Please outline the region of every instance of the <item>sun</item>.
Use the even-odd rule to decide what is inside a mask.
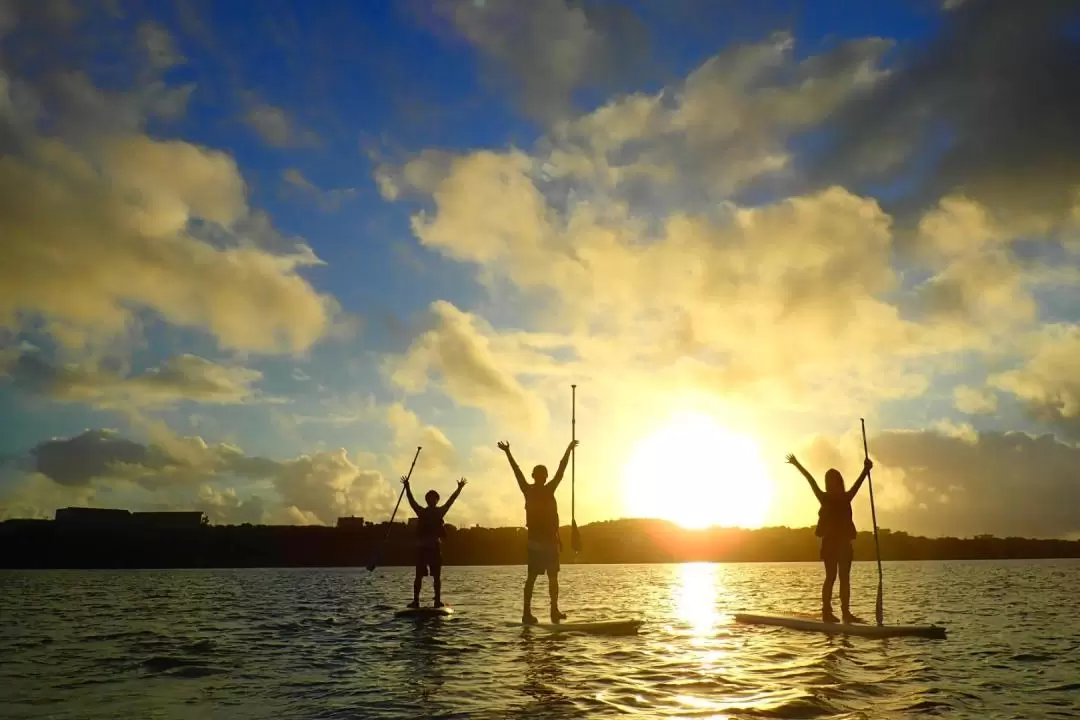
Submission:
[[[698,529],[713,526],[760,528],[769,507],[773,486],[756,441],[748,435],[731,431],[718,424],[711,416],[699,413],[683,413],[637,445],[622,473],[625,509],[630,516],[666,519],[688,528]]]

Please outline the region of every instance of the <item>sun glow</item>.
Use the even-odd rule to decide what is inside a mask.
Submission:
[[[751,436],[726,430],[710,416],[698,413],[688,413],[675,417],[673,421],[644,440],[636,447],[623,471],[624,502],[627,514],[634,517],[651,517],[669,520],[688,528],[702,528],[715,525],[733,527],[760,527],[768,510],[773,486],[756,441]]]

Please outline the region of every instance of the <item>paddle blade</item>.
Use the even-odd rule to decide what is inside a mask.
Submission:
[[[571,544],[572,548],[575,553],[580,553],[582,548],[580,533],[576,523],[573,522],[571,530]]]

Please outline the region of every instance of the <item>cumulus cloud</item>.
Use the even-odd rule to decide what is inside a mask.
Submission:
[[[493,349],[490,337],[492,331],[480,318],[460,310],[449,302],[437,301],[430,306],[433,327],[416,338],[404,355],[388,358],[385,369],[394,385],[412,393],[422,392],[433,381],[460,404],[479,408],[499,419],[533,428],[543,427],[547,420],[547,412],[542,402],[519,381],[515,374],[515,368]]]
[[[42,442],[31,451],[32,468],[18,496],[20,505],[27,505],[34,491],[56,493],[39,479],[44,476],[53,485],[71,489],[69,495],[81,488],[87,500],[102,489],[130,483],[158,497],[178,497],[189,506],[195,504],[213,517],[252,522],[261,517],[303,524],[334,524],[340,515],[374,516],[389,512],[396,497],[394,489],[377,470],[360,468],[343,449],[306,454],[284,460],[245,455],[241,449],[225,444],[208,445],[202,438],[177,438],[171,447],[135,442],[109,430],[89,430],[77,436]],[[219,487],[222,482],[235,483],[239,480],[265,484],[267,493],[241,498],[233,487]]]
[[[1014,395],[1023,401],[1035,418],[1059,426],[1075,437],[1080,437],[1080,325],[1048,325],[1033,340],[1034,352],[1022,367],[996,374],[989,379],[991,385]]]
[[[962,412],[969,414],[978,414],[993,413],[997,408],[997,396],[993,391],[983,388],[975,388],[967,386],[959,386],[954,389],[954,403],[956,408]]]
[[[919,191],[905,206],[926,207],[960,187],[976,200],[1012,218],[1037,216],[1057,221],[1072,207],[1080,175],[1080,141],[1072,129],[1080,123],[1080,76],[1074,71],[1080,59],[1080,43],[1071,29],[1080,16],[1080,8],[1070,0],[1039,0],[1026,4],[973,0],[950,3],[942,19],[942,30],[928,47],[916,44],[905,50],[893,73],[867,97],[844,108],[832,123],[834,141],[821,156],[827,159],[818,170],[825,183],[834,183],[838,177],[871,177],[885,181],[918,173]]]
[[[60,338],[76,345],[90,338],[114,336],[133,323],[139,307],[154,311],[172,324],[208,330],[225,347],[262,352],[301,351],[311,346],[330,326],[331,304],[296,272],[318,260],[305,248],[291,255],[272,254],[245,242],[232,247],[217,247],[190,234],[190,223],[200,219],[228,227],[247,215],[243,182],[231,157],[178,141],[158,142],[143,136],[114,140],[105,147],[103,171],[96,170],[84,156],[55,141],[40,140],[29,147],[30,156],[0,158],[0,303],[0,326],[17,329],[28,313],[44,317],[63,333]]]
[[[97,366],[74,364],[54,365],[37,352],[24,352],[6,359],[0,358],[0,377],[9,376],[18,387],[61,401],[86,403],[105,408],[144,407],[167,407],[181,401],[217,404],[236,404],[260,399],[253,386],[263,377],[261,372],[240,366],[226,366],[188,353],[166,360],[158,367],[127,377]]]
[[[644,24],[628,9],[612,5],[590,5],[559,0],[538,0],[525,4],[509,0],[443,0],[433,6],[436,13],[449,18],[459,33],[480,50],[489,63],[490,77],[497,83],[508,88],[526,113],[548,123],[565,116],[571,110],[574,92],[584,86],[611,85],[630,72],[640,72],[649,67],[643,63],[648,38]]]
[[[284,109],[267,103],[257,102],[250,107],[245,116],[245,122],[268,144],[277,147],[317,146],[320,142],[319,136],[312,131],[300,126],[290,113]]]
[[[453,445],[443,432],[437,427],[423,423],[417,415],[400,403],[394,403],[384,408],[386,420],[394,436],[394,442],[400,456],[390,463],[396,467],[405,465],[410,462],[412,454],[417,446],[424,448],[417,460],[417,469],[423,471],[445,472],[453,468],[457,461],[457,454]]]
[[[887,431],[873,439],[873,456],[879,465],[901,473],[900,480],[912,497],[909,505],[879,515],[884,526],[901,527],[913,533],[964,536],[986,533],[1035,537],[1060,537],[1080,531],[1080,486],[1076,482],[1076,468],[1080,458],[1080,449],[1047,435],[1037,437],[1018,432],[951,434],[932,431]]]

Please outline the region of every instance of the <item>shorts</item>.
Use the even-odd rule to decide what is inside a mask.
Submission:
[[[418,577],[424,577],[430,574],[433,576],[437,573],[441,573],[442,561],[440,546],[436,545],[434,546],[421,546],[417,548],[416,561],[416,572]]]
[[[850,563],[853,559],[853,545],[852,540],[845,538],[837,538],[823,537],[821,540],[820,559],[828,563],[841,563],[845,562]]]
[[[529,540],[528,545],[528,567],[529,573],[534,575],[558,573],[560,568],[560,549],[558,544]]]

